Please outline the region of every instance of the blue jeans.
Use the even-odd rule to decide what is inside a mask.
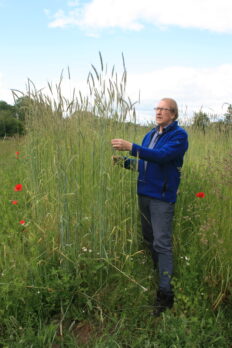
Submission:
[[[174,211],[174,204],[172,203],[166,202],[148,197],[139,195],[138,197],[143,237],[149,248],[154,262],[158,266],[159,274],[159,290],[170,295],[172,292],[171,281],[171,277],[173,273],[172,237],[172,226]]]

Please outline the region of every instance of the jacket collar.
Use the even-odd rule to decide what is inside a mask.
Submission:
[[[178,122],[176,121],[173,122],[166,127],[163,128],[163,133],[165,133],[171,130],[176,128],[178,126]],[[151,132],[159,132],[159,126],[156,127],[151,130]]]

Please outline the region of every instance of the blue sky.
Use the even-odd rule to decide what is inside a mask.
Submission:
[[[0,0],[0,23],[1,43],[0,66],[0,99],[13,104],[11,89],[24,90],[28,77],[34,82],[38,89],[47,85],[47,81],[58,81],[62,70],[70,67],[72,86],[85,91],[86,79],[92,64],[99,67],[99,50],[109,67],[115,66],[117,71],[121,71],[122,65],[121,52],[124,54],[128,76],[127,93],[135,102],[140,91],[140,103],[137,108],[138,118],[145,122],[152,119],[154,106],[161,97],[172,97],[176,99],[182,112],[185,116],[201,109],[211,114],[223,114],[226,109],[225,103],[232,103],[232,0],[158,0],[81,0],[77,1],[51,0],[30,1],[26,0]]]

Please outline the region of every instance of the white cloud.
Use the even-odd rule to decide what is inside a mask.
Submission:
[[[133,30],[141,30],[146,22],[159,27],[176,26],[184,28],[190,27],[208,30],[218,32],[225,32],[232,33],[232,22],[231,18],[232,8],[232,4],[231,0],[162,0],[93,0],[81,5],[79,2],[69,2],[68,6],[73,8],[65,14],[64,10],[59,10],[53,15],[53,19],[48,26],[52,27],[65,27],[69,25],[78,26],[86,31],[95,29],[96,30],[108,28],[119,28]]]
[[[228,64],[212,68],[196,68],[176,66],[164,68],[160,70],[155,70],[145,74],[133,74],[128,76],[128,93],[134,101],[137,99],[139,89],[140,90],[141,100],[138,110],[139,118],[148,117],[153,117],[153,108],[160,99],[164,97],[171,97],[177,100],[179,106],[183,114],[186,109],[189,116],[195,111],[203,110],[209,114],[223,114],[226,108],[224,103],[232,103],[232,64]]]
[[[180,115],[191,118],[194,111],[202,110],[210,115],[223,115],[228,107],[224,103],[232,103],[232,64],[218,66],[213,68],[200,68],[177,66],[172,66],[161,69],[154,70],[143,74],[132,74],[128,73],[127,80],[127,94],[133,102],[137,101],[140,93],[140,102],[136,107],[138,120],[145,123],[154,120],[154,114],[153,108],[161,98],[166,97],[174,98],[178,103],[180,110]],[[83,97],[88,96],[89,90],[85,80],[70,80],[66,77],[62,81],[62,95],[71,100],[75,88],[77,96],[80,89]],[[47,88],[42,91],[47,91]]]

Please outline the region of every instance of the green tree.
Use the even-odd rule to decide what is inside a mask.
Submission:
[[[15,115],[15,107],[11,105],[4,101],[0,100],[0,114],[3,111],[9,111],[13,117],[14,113]]]
[[[26,115],[27,114],[30,107],[34,102],[31,98],[27,96],[23,96],[23,97],[18,98],[15,103],[15,106],[16,118],[21,121],[25,121]]]
[[[229,104],[228,109],[227,107],[227,111],[224,116],[225,116],[224,121],[226,124],[232,124],[232,104]]]
[[[209,126],[210,122],[210,120],[207,114],[201,111],[194,113],[193,126],[194,127],[201,129],[204,131],[205,131],[205,128]]]
[[[24,124],[18,118],[17,120],[17,115],[15,106],[13,106],[4,101],[0,100],[0,137],[11,136],[15,134],[20,134],[20,135],[24,133]]]
[[[39,117],[42,113],[46,113],[53,116],[58,116],[56,117],[62,118],[62,113],[58,110],[53,111],[51,106],[50,104],[45,102],[41,99],[39,97],[34,99],[28,96],[25,96],[18,98],[15,103],[15,108],[17,119],[24,122],[28,116],[29,118],[34,117]]]
[[[0,115],[0,137],[11,136],[15,135],[16,134],[22,135],[24,132],[24,128],[23,123],[19,120],[12,116],[11,112],[8,110],[1,110]]]

